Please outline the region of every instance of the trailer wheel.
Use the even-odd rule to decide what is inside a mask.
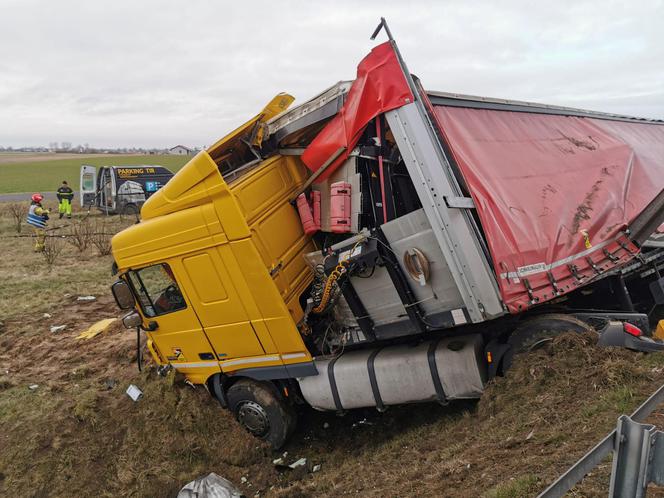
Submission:
[[[590,325],[572,316],[561,314],[545,314],[526,321],[517,328],[509,337],[508,344],[512,347],[505,355],[503,359],[502,371],[504,372],[511,367],[514,354],[529,352],[540,348],[553,340],[556,336],[566,332],[575,332],[579,333],[595,331]]]
[[[241,379],[232,385],[227,392],[228,405],[240,425],[253,435],[270,443],[272,447],[276,450],[282,447],[294,430],[296,423],[296,416],[294,411],[283,398],[279,396],[274,387],[269,384],[248,379]]]

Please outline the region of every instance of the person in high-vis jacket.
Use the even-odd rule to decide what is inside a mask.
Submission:
[[[61,219],[66,214],[68,219],[71,219],[72,213],[72,202],[74,195],[72,189],[68,186],[67,181],[63,181],[61,186],[57,189],[57,198],[59,202],[59,218]]]
[[[47,222],[49,218],[49,210],[45,209],[41,204],[43,197],[41,194],[37,193],[32,195],[31,199],[32,201],[28,212],[27,223],[33,227],[36,237],[35,252],[43,252],[45,248],[45,243]]]

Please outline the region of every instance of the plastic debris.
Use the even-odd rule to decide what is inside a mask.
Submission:
[[[313,473],[320,471],[322,466],[321,464],[317,464],[313,466],[312,471]]]
[[[31,390],[35,390],[40,386],[37,384],[33,384],[28,386],[28,388]]]
[[[66,329],[67,325],[58,325],[54,326],[51,326],[50,328],[50,332],[53,333],[58,333]]]
[[[177,495],[177,498],[240,498],[244,495],[229,481],[214,473],[211,473],[206,476],[200,477],[184,486]]]
[[[94,337],[108,328],[109,325],[117,320],[116,318],[108,318],[99,321],[94,324],[86,330],[77,336],[76,339],[89,339]]]
[[[247,484],[248,479],[246,477],[242,476],[241,479],[241,483],[245,484],[246,482]]]
[[[135,402],[139,400],[143,395],[143,392],[136,386],[132,384],[127,388],[126,394]]]
[[[535,429],[531,430],[529,434],[527,435],[525,439],[528,440],[529,440],[533,437],[535,432],[534,430]]]
[[[52,317],[52,315],[48,313],[44,313],[43,316],[44,319],[48,319]]]
[[[90,295],[87,296],[78,296],[77,301],[82,302],[86,302],[95,301],[97,297]]]
[[[273,464],[276,466],[281,466],[285,465],[285,462],[283,457],[279,457],[279,458],[273,460]]]
[[[373,423],[368,421],[367,420],[365,417],[364,419],[357,421],[359,422],[353,423],[351,427],[354,428],[362,425],[371,426],[373,425]]]
[[[301,458],[297,460],[289,465],[288,466],[289,468],[294,469],[295,469],[302,466],[306,466],[307,462],[307,459],[305,458]]]

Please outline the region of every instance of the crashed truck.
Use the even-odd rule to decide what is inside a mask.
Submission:
[[[408,70],[392,37],[360,61],[355,81],[338,83],[301,105],[290,107],[293,97],[280,93],[256,116],[194,158],[142,206],[141,222],[115,235],[111,244],[119,278],[112,289],[120,308],[129,310],[123,323],[147,334],[147,347],[160,369],[180,371],[190,382],[203,385],[250,433],[280,448],[295,428],[297,404],[339,412],[364,407],[386,408],[397,404],[479,398],[487,381],[508,369],[516,353],[534,349],[562,331],[597,331],[600,343],[645,351],[664,349],[656,334],[664,300],[664,122],[561,107],[428,91]]]

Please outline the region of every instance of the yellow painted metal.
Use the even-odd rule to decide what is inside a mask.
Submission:
[[[187,308],[157,317],[144,317],[144,322],[155,321],[159,328],[149,334],[149,348],[158,363],[170,363],[194,382],[203,382],[216,371],[234,372],[244,369],[312,361],[295,324],[304,316],[298,298],[311,282],[312,275],[302,255],[316,249],[309,237],[304,235],[297,212],[288,201],[308,177],[308,172],[298,157],[277,155],[264,161],[228,184],[224,181],[215,162],[207,150],[198,154],[143,205],[141,222],[117,234],[112,241],[114,259],[122,272],[160,263],[169,264],[187,304]],[[209,149],[216,152],[260,121],[273,116],[293,101],[283,96],[282,101],[273,100],[260,115]]]
[[[108,319],[103,319],[95,323],[87,329],[79,334],[75,339],[89,339],[94,337],[107,329],[111,324],[117,320],[116,318],[106,318]]]
[[[286,93],[281,93],[277,95],[265,106],[261,112],[245,123],[222,138],[206,150],[213,159],[218,160],[224,157],[230,149],[237,147],[239,139],[243,138],[255,129],[256,131],[252,143],[259,146],[263,138],[264,128],[263,124],[287,109],[294,100],[294,97]]]
[[[664,340],[664,320],[660,320],[656,328],[654,335],[655,338],[662,340]]]

